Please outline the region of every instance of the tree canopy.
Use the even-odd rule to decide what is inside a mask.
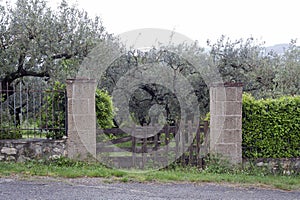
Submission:
[[[250,92],[255,98],[268,97],[275,97],[283,95],[300,95],[300,48],[294,39],[282,55],[266,49],[264,43],[251,38],[232,41],[223,35],[216,42],[207,41],[208,46],[206,50],[196,43],[192,44],[169,45],[158,49],[153,48],[148,51],[142,51],[134,49],[130,49],[108,67],[99,84],[101,88],[105,89],[111,94],[120,78],[126,73],[138,66],[144,65],[148,66],[155,65],[169,68],[174,78],[172,82],[175,89],[175,84],[180,85],[177,75],[181,74],[188,80],[193,87],[199,103],[200,110],[204,113],[208,111],[209,100],[208,87],[205,80],[213,81],[214,73],[209,77],[205,77],[205,72],[211,68],[216,68],[224,82],[244,82],[244,91]],[[90,18],[86,12],[68,4],[66,0],[62,0],[57,9],[53,9],[47,5],[46,0],[17,0],[15,5],[0,6],[0,78],[2,85],[2,96],[5,100],[9,94],[3,90],[12,90],[12,85],[25,80],[25,77],[38,77],[40,81],[63,80],[76,74],[79,66],[83,60],[99,42],[114,39],[112,35],[106,32],[99,17]],[[149,123],[149,113],[155,104],[159,109],[164,108],[166,113],[166,120],[170,123],[180,115],[180,110],[178,106],[178,100],[171,91],[161,85],[152,83],[142,85],[128,98],[123,107],[130,105],[130,111],[137,122],[141,124]],[[194,67],[200,63],[200,72]],[[201,62],[206,62],[202,67]]]
[[[243,82],[244,84],[244,91],[252,93],[254,97],[258,98],[275,97],[286,95],[300,95],[300,47],[296,45],[296,41],[292,39],[288,48],[284,50],[282,54],[276,52],[272,50],[268,50],[264,45],[264,43],[259,43],[253,38],[243,39],[232,41],[224,36],[222,36],[215,44],[208,41],[208,45],[210,48],[210,55],[212,58],[214,65],[216,65],[224,81]]]
[[[251,38],[233,41],[223,35],[215,44],[208,40],[209,51],[206,51],[196,43],[191,45],[183,44],[174,46],[174,45],[158,48],[153,48],[148,51],[131,50],[129,51],[109,66],[100,85],[111,93],[115,88],[116,84],[126,73],[135,69],[143,70],[137,66],[147,66],[155,64],[162,67],[168,67],[172,71],[174,78],[174,83],[180,86],[177,78],[178,74],[185,76],[193,87],[195,93],[198,99],[200,111],[202,115],[208,112],[209,98],[208,86],[204,79],[213,79],[213,77],[205,77],[206,68],[216,68],[224,82],[242,82],[244,85],[244,91],[251,93],[254,97],[259,98],[276,97],[284,95],[300,95],[300,58],[300,48],[296,45],[296,41],[292,41],[288,48],[284,50],[284,54],[279,54],[272,50],[268,50],[263,43]],[[166,113],[166,121],[172,124],[174,120],[178,122],[178,118],[181,114],[176,96],[163,86],[156,84],[141,84],[127,100],[122,107],[130,106],[130,110],[133,117],[140,124],[147,124],[151,122],[150,117],[152,108],[155,104]],[[202,66],[196,69],[195,66],[199,61],[209,59],[208,66]],[[126,90],[127,84],[121,84],[119,89]],[[184,50],[189,56],[185,57],[181,56]],[[132,72],[132,80],[136,75]],[[152,73],[157,73],[154,69]],[[139,70],[138,73],[143,73]]]
[[[57,9],[51,9],[45,0],[17,0],[15,5],[0,6],[0,77],[3,89],[11,89],[12,83],[18,81],[24,77],[39,77],[44,80],[59,79],[65,78],[75,73],[80,63],[98,41],[105,40],[111,37],[105,30],[99,17],[92,19],[88,16],[87,12],[81,10],[74,6],[68,5],[67,1],[62,0]]]

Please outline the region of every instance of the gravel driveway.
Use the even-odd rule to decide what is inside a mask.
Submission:
[[[106,183],[103,179],[95,178],[58,179],[52,178],[39,177],[37,178],[30,178],[30,180],[20,180],[16,178],[0,178],[0,199],[3,200],[28,199],[32,200],[37,199],[62,199],[66,200],[85,199],[133,200],[142,200],[147,199],[156,200],[171,199],[169,200],[178,199],[192,200],[199,199],[203,200],[208,199],[214,200],[217,199],[237,199],[241,200],[260,199],[277,199],[283,200],[300,199],[300,191],[286,191],[257,188],[245,188],[234,186],[222,185],[207,183],[194,184],[188,183],[170,183],[166,184],[156,183]]]

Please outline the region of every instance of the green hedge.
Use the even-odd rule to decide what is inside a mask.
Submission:
[[[277,99],[269,99],[255,100],[250,94],[243,94],[243,127],[242,131],[243,137],[243,157],[252,158],[281,158],[300,157],[300,96],[290,97],[285,96]]]
[[[111,96],[105,91],[97,89],[95,99],[96,109],[97,125],[98,127],[103,129],[107,128],[111,128],[115,125],[113,123],[114,113],[114,109]]]

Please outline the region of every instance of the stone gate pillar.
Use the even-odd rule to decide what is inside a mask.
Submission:
[[[242,163],[242,86],[244,86],[240,83],[216,83],[211,85],[210,86],[210,153],[214,154],[218,154],[227,159],[233,164]]]
[[[84,160],[91,157],[96,157],[96,121],[95,104],[95,100],[96,80],[86,79],[70,79],[66,81],[67,85],[67,110],[68,138],[67,143],[68,153],[68,157],[74,159]]]

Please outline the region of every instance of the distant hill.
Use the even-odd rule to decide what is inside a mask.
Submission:
[[[289,44],[285,43],[283,44],[277,44],[272,46],[266,47],[266,51],[269,52],[272,50],[277,53],[279,54],[283,54],[285,50],[289,47]]]

